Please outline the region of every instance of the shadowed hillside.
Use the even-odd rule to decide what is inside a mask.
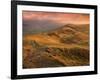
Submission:
[[[89,65],[89,25],[87,24],[81,24],[77,25],[71,24],[67,24],[67,25],[51,30],[50,30],[47,32],[40,32],[36,34],[24,34],[23,39],[23,68],[35,68],[50,67],[54,67],[71,66],[84,66]]]

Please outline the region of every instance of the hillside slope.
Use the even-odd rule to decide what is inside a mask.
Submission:
[[[34,68],[49,67],[53,67],[70,66],[78,66],[89,65],[89,25],[87,24],[76,25],[72,24],[68,24],[66,25],[61,27],[53,30],[51,30],[47,32],[41,32],[36,34],[26,35],[23,36],[23,68]]]

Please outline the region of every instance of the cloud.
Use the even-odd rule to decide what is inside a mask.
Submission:
[[[89,14],[85,14],[71,13],[64,13],[50,12],[42,12],[28,11],[23,11],[23,20],[31,20],[35,19],[40,20],[50,20],[60,23],[75,23],[73,24],[77,23],[75,24],[82,23],[80,24],[85,23],[83,24],[88,23],[88,25],[90,21],[89,18]]]

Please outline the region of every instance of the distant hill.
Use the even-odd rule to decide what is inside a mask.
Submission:
[[[23,23],[24,21],[23,26],[23,34],[35,34],[40,32],[44,32],[58,28],[62,25],[61,23],[57,23],[50,20],[39,20],[25,21],[24,19]]]
[[[70,24],[63,26],[59,28],[53,29],[55,30],[50,30],[47,32],[42,32],[37,34],[31,35],[29,35],[23,38],[27,39],[26,38],[29,40],[36,40],[38,43],[40,41],[42,43],[47,43],[45,42],[49,43],[54,42],[55,43],[59,42],[57,43],[62,43],[66,44],[64,43],[69,44],[78,44],[85,43],[83,44],[88,43],[89,37],[89,25],[87,24],[75,25]]]
[[[89,25],[87,24],[76,25],[70,24],[68,24],[64,26],[54,30],[50,32],[44,33],[47,34],[49,36],[54,37],[61,40],[62,42],[66,43],[80,43],[80,40],[82,42],[90,40],[89,39]],[[68,41],[69,42],[67,42],[67,41]]]

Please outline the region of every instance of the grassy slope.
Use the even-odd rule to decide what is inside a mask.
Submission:
[[[45,67],[52,67],[69,66],[76,66],[89,65],[89,35],[88,37],[89,33],[89,25],[73,25],[70,24],[66,25],[58,29],[51,31],[43,33],[36,34],[30,35],[24,35],[23,42],[23,67],[26,68],[33,68],[38,67],[36,68]]]

